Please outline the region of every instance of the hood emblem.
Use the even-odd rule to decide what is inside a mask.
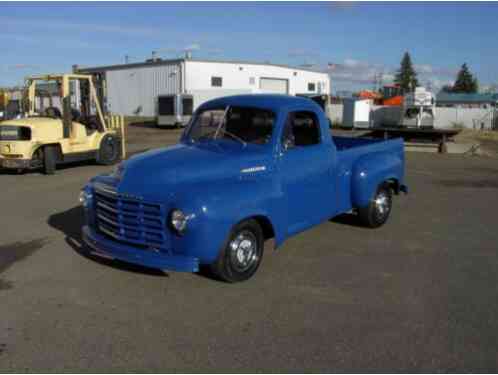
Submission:
[[[241,173],[251,173],[264,171],[266,170],[266,166],[253,166],[255,167],[246,168],[241,170]]]

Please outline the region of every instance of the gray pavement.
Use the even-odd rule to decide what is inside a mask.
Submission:
[[[267,250],[262,266],[253,280],[239,284],[227,284],[211,279],[206,274],[163,273],[128,265],[89,258],[82,254],[80,241],[81,211],[77,203],[79,188],[92,176],[110,168],[85,164],[60,170],[56,176],[1,174],[0,237],[0,372],[289,372],[498,371],[498,242],[497,223],[498,201],[498,160],[458,156],[407,153],[407,181],[411,193],[397,199],[389,222],[381,229],[371,230],[356,226],[353,217],[343,216],[292,238],[278,251]]]

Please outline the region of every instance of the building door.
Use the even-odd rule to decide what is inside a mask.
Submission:
[[[288,88],[289,84],[287,79],[267,78],[260,78],[260,92],[263,93],[286,94],[288,94]]]

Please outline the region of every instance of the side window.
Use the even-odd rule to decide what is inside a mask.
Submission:
[[[296,112],[291,112],[288,116],[282,137],[282,144],[285,149],[296,147],[311,146],[320,143],[320,132],[318,120],[316,116],[313,112],[305,111],[300,111]]]

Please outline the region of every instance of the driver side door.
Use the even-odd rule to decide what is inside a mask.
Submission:
[[[333,193],[333,185],[331,175],[331,151],[327,145],[323,144],[318,119],[315,113],[311,111],[295,111],[289,113],[282,133],[279,165],[282,188],[285,195],[287,215],[287,230],[288,234],[296,233],[322,221],[330,215]]]

